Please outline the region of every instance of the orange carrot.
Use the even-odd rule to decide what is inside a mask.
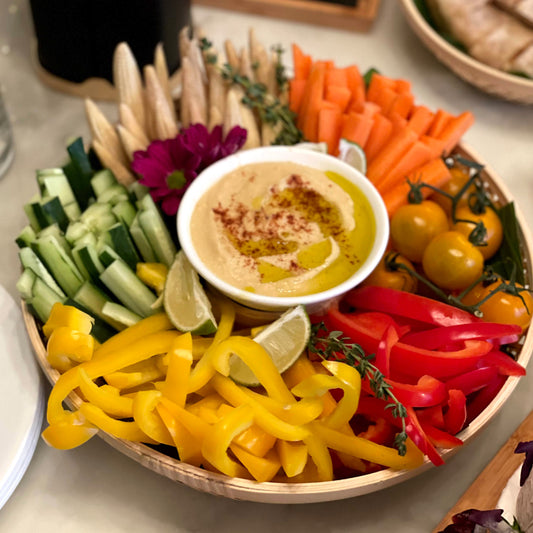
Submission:
[[[326,86],[330,86],[330,85],[342,87],[349,88],[347,74],[345,69],[337,68],[333,68],[326,71]]]
[[[395,100],[397,99],[398,95],[394,90],[388,87],[383,87],[370,101],[375,103],[379,105],[384,115],[388,115]]]
[[[363,146],[367,160],[370,163],[388,140],[392,132],[393,127],[391,120],[380,114],[376,114],[374,117],[374,122],[366,143]]]
[[[312,68],[307,81],[300,108],[297,120],[297,127],[302,130],[306,139],[313,142],[316,140],[318,128],[318,113],[322,104],[324,91],[325,73],[326,68],[324,64],[316,63]]]
[[[409,173],[425,164],[435,157],[431,149],[426,144],[419,140],[414,143],[400,159],[394,167],[389,170],[384,176],[375,183],[376,186],[381,193],[387,192],[400,183]]]
[[[433,137],[437,137],[437,139],[448,123],[453,117],[450,113],[441,109],[438,109],[434,117],[433,121],[428,130],[427,134]]]
[[[400,159],[412,146],[416,142],[418,138],[417,134],[407,126],[396,133],[388,140],[384,146],[370,163],[367,170],[367,176],[373,183],[377,183],[388,172],[397,164]]]
[[[434,114],[428,107],[421,105],[414,107],[411,115],[409,119],[409,126],[420,135],[424,135],[428,131],[430,126],[434,118]]]
[[[395,91],[399,94],[406,94],[411,93],[411,82],[408,81],[404,79],[398,79],[393,81],[395,81]]]
[[[289,109],[295,113],[298,113],[300,109],[306,85],[307,81],[304,79],[294,79],[289,80]]]
[[[303,52],[297,44],[293,43],[292,46],[293,63],[294,69],[294,79],[301,80],[306,80],[309,76],[312,63],[311,57],[303,53]]]
[[[423,182],[439,188],[443,186],[451,177],[449,169],[441,158],[435,158],[424,165],[412,171],[408,177],[411,181],[415,181],[419,180]],[[383,199],[385,203],[389,217],[392,217],[399,207],[408,203],[408,195],[410,190],[410,186],[406,181],[395,187],[383,194]],[[422,188],[422,193],[425,198],[433,192],[428,188]]]
[[[365,102],[363,106],[362,114],[370,118],[374,118],[375,116],[376,115],[381,113],[381,111],[380,107],[376,104],[372,102]]]
[[[325,95],[325,99],[329,102],[336,104],[339,108],[341,112],[344,112],[347,107],[351,97],[351,92],[347,87],[343,87],[336,85],[326,85]]]
[[[348,107],[349,111],[362,112],[362,107],[366,99],[365,94],[365,85],[364,80],[357,66],[355,65],[344,68],[346,75],[347,85],[352,94],[352,97]]]
[[[395,134],[405,129],[408,125],[407,120],[395,112],[391,112],[388,116],[392,123],[393,127],[392,133]]]
[[[409,116],[414,103],[414,96],[410,93],[401,93],[396,95],[394,100],[391,105],[387,114],[393,113],[397,113],[400,117],[406,118]]]
[[[370,83],[367,90],[366,96],[368,101],[378,102],[378,101],[383,90],[386,88],[395,92],[395,81],[385,76],[378,73],[374,73],[371,78]]]
[[[459,141],[465,132],[471,127],[474,122],[474,117],[472,113],[467,111],[451,119],[442,130],[438,136],[438,139],[444,141],[445,145],[443,151],[445,155],[448,155]]]
[[[445,143],[444,141],[426,135],[420,136],[420,141],[424,143],[432,152],[434,157],[441,157],[443,154]]]
[[[365,145],[373,125],[373,119],[362,114],[354,113],[353,112],[344,116],[346,117],[342,128],[341,137],[360,145],[361,147]]]
[[[317,142],[326,142],[328,146],[328,153],[332,155],[338,155],[338,145],[341,134],[342,122],[342,112],[335,106],[332,108],[323,107],[319,112],[318,117],[318,127]]]

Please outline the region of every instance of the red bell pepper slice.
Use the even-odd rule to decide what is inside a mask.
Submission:
[[[402,342],[418,347],[429,349],[436,349],[467,340],[486,340],[497,339],[499,344],[505,344],[515,342],[519,339],[522,333],[522,327],[515,325],[484,322],[476,322],[478,323],[463,324],[429,329],[422,331],[411,333],[402,338]]]
[[[445,426],[443,410],[443,404],[417,410],[419,421],[441,429],[445,429]]]
[[[355,308],[379,311],[413,319],[438,326],[448,326],[478,322],[482,320],[467,312],[447,304],[422,296],[394,289],[375,286],[358,287],[344,295],[344,300]]]
[[[444,415],[445,429],[452,435],[456,435],[465,425],[467,413],[466,406],[466,397],[462,390],[455,389],[450,389],[448,392],[448,408]]]
[[[362,396],[360,398],[357,410],[357,414],[360,414],[372,420],[376,420],[383,417],[388,423],[396,427],[401,428],[402,426],[400,418],[396,418],[392,413],[391,409],[387,408],[387,401],[371,396]]]
[[[467,396],[487,386],[498,374],[498,369],[494,367],[485,367],[483,368],[479,368],[454,377],[446,381],[445,384],[448,390],[457,389],[462,391]]]
[[[392,391],[395,396],[404,406],[417,407],[429,407],[441,404],[445,401],[448,395],[445,384],[431,376],[425,375],[420,378],[416,385],[401,383],[388,379],[384,380],[392,386]]]
[[[467,417],[466,424],[469,424],[473,420],[492,402],[507,380],[507,376],[499,375],[499,374],[494,377],[492,381],[479,391],[467,405]]]
[[[384,444],[392,440],[396,432],[392,424],[390,423],[382,417],[372,418],[372,423],[368,426],[367,430],[358,434],[358,436],[379,444]]]
[[[451,449],[463,445],[463,441],[456,437],[446,432],[427,424],[421,423],[421,427],[433,445],[445,449]]]
[[[408,435],[414,443],[430,460],[434,465],[439,466],[445,463],[444,462],[441,456],[433,444],[428,437],[421,425],[413,408],[407,406],[406,409],[408,416],[406,427],[406,431]]]
[[[382,373],[386,377],[390,377],[390,354],[392,347],[399,341],[399,337],[396,329],[391,325],[386,330],[383,336],[380,340],[376,352],[375,365]]]
[[[526,369],[517,362],[510,356],[500,351],[491,351],[480,359],[478,363],[478,367],[495,366],[498,370],[499,374],[507,376],[524,376],[526,373]]]

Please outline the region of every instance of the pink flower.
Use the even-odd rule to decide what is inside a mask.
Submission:
[[[203,124],[195,124],[183,130],[173,139],[153,141],[148,147],[146,151],[138,151],[134,153],[134,159],[131,165],[133,171],[141,176],[139,182],[150,188],[150,193],[155,202],[160,203],[162,210],[168,215],[175,215],[185,191],[200,172],[216,161],[225,157],[239,150],[245,143],[247,134],[246,130],[237,126],[231,129],[223,140],[222,126],[217,126],[210,132]]]

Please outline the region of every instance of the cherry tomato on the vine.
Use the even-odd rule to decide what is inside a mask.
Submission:
[[[501,221],[495,210],[487,206],[484,212],[479,214],[473,213],[468,206],[464,205],[457,208],[455,212],[455,217],[459,221],[452,225],[452,230],[461,232],[468,238],[469,238],[477,223],[482,222],[486,232],[484,241],[485,245],[476,245],[482,254],[485,260],[489,259],[498,251],[503,239],[503,229]],[[472,221],[470,222],[462,222],[464,221]]]
[[[402,255],[411,261],[417,262],[421,261],[426,247],[433,237],[443,232],[448,230],[449,226],[447,216],[441,207],[434,202],[426,200],[418,204],[408,204],[400,207],[392,217],[390,227],[392,243],[395,249]]]
[[[424,272],[428,278],[440,288],[451,290],[462,290],[473,284],[482,274],[484,263],[482,254],[463,234],[456,231],[446,231],[434,237],[425,249],[422,263]]]
[[[468,168],[452,167],[450,171],[452,178],[441,187],[442,191],[452,196],[456,196],[466,184],[470,177]],[[451,216],[452,200],[443,194],[436,193],[431,196],[431,200],[436,202],[441,206],[448,216]],[[472,183],[457,201],[457,206],[467,205],[469,196],[470,194],[475,193],[475,185]]]
[[[530,292],[524,289],[522,285],[515,283],[519,296],[511,293],[506,290],[501,290],[496,292],[482,304],[478,308],[483,314],[483,319],[490,322],[494,322],[519,325],[524,331],[529,325],[533,315],[533,298]],[[467,305],[474,305],[486,298],[490,293],[499,287],[503,283],[500,281],[496,281],[485,287],[483,284],[478,284],[463,297],[462,302]]]
[[[417,279],[404,269],[390,269],[387,264],[392,257],[395,263],[403,264],[413,271],[415,270],[414,266],[409,260],[393,251],[390,251],[385,253],[378,265],[361,285],[370,285],[396,289],[414,293],[417,288]]]

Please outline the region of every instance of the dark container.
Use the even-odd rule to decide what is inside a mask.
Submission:
[[[181,28],[190,24],[190,0],[30,0],[37,43],[38,58],[42,67],[53,75],[75,83],[80,83],[91,77],[102,78],[112,82],[112,60],[114,49],[118,43],[124,41],[128,43],[134,54],[140,67],[153,63],[154,51],[158,42],[163,44],[170,74],[179,67],[178,35]]]

